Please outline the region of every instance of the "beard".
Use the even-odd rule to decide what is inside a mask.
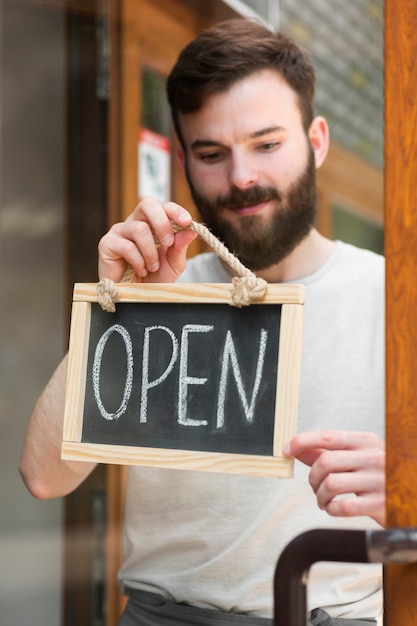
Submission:
[[[254,186],[246,190],[233,187],[228,194],[218,197],[212,201],[197,191],[192,182],[187,171],[187,178],[193,199],[205,224],[247,268],[253,271],[263,270],[277,264],[290,254],[300,242],[307,237],[314,225],[317,211],[316,204],[316,173],[313,149],[309,145],[309,154],[307,166],[297,180],[293,182],[285,193],[273,186]],[[273,201],[275,205],[272,216],[267,220],[261,215],[248,215],[232,221],[221,211],[225,208],[230,209],[254,205],[266,201]]]

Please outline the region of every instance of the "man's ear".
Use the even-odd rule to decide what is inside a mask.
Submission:
[[[315,156],[315,160],[316,168],[319,168],[323,163],[327,155],[329,147],[329,130],[327,122],[324,117],[318,116],[313,119],[309,129],[308,134]]]
[[[176,155],[182,170],[185,175],[185,154],[183,149],[179,142],[176,148]]]

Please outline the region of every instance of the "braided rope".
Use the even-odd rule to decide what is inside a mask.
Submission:
[[[212,250],[236,272],[239,276],[233,277],[231,290],[228,301],[230,305],[238,307],[246,306],[257,300],[261,299],[265,295],[267,288],[267,282],[263,279],[258,277],[250,270],[243,265],[235,255],[230,252],[227,248],[207,227],[200,223],[192,221],[189,227],[184,228],[174,224],[172,226],[175,232],[188,229],[193,231],[204,240]],[[109,279],[102,279],[97,286],[98,302],[104,311],[114,312],[118,296],[117,288],[114,282]],[[129,267],[124,276],[121,282],[126,282],[130,280],[134,273],[133,269]]]

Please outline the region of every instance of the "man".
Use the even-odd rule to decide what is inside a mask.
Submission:
[[[271,624],[273,571],[280,552],[295,535],[314,527],[376,527],[384,522],[383,377],[383,260],[373,253],[322,237],[314,227],[316,204],[315,170],[325,161],[329,141],[326,120],[313,116],[315,76],[309,57],[290,39],[249,20],[230,20],[204,32],[183,50],[168,80],[168,96],[181,145],[180,156],[193,196],[204,221],[255,274],[271,282],[294,282],[306,285],[305,321],[299,414],[299,433],[284,450],[299,459],[293,480],[283,480],[135,467],[129,470],[125,516],[125,561],[120,572],[120,584],[130,599],[119,626],[206,624]],[[186,262],[187,247],[195,235],[186,229],[175,233],[172,224],[188,227],[192,215],[175,203],[143,199],[125,222],[113,226],[99,244],[99,277],[119,281],[130,264],[138,282],[228,282],[231,278],[228,268],[211,252]],[[60,461],[60,449],[66,364],[64,360],[41,397],[29,423],[20,470],[30,490],[40,498],[62,495],[77,487],[94,465]],[[370,624],[381,614],[381,583],[379,567],[353,564],[319,564],[312,569],[309,586],[309,608],[324,610],[311,614],[314,624]]]

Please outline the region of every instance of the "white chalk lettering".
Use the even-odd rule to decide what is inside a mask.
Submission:
[[[143,349],[142,372],[142,385],[141,396],[140,419],[140,423],[147,423],[147,418],[148,394],[149,389],[155,387],[164,381],[168,376],[172,370],[175,363],[178,357],[178,341],[173,331],[165,326],[155,325],[156,326],[146,327],[145,329]],[[172,344],[172,352],[170,361],[163,373],[159,377],[152,381],[149,381],[149,364],[150,342],[150,333],[154,331],[161,331],[165,332],[170,336]]]
[[[223,354],[218,396],[217,411],[217,428],[224,427],[224,416],[229,367],[231,367],[236,384],[239,396],[243,406],[247,422],[252,423],[255,409],[257,395],[259,390],[262,374],[264,364],[268,333],[265,329],[261,329],[260,335],[258,359],[250,403],[248,402],[243,382],[232,335],[230,331],[227,331]]]
[[[133,354],[131,338],[128,332],[123,326],[116,324],[111,327],[103,334],[98,343],[96,348],[92,370],[92,377],[94,396],[101,415],[107,420],[119,419],[119,417],[125,413],[128,404],[132,389],[133,373]],[[102,403],[100,391],[100,377],[103,353],[109,337],[115,332],[120,334],[124,342],[126,351],[126,361],[127,367],[125,384],[122,402],[117,410],[112,413],[108,412]]]
[[[207,382],[207,378],[203,378],[193,377],[188,375],[188,337],[189,333],[206,333],[212,331],[214,327],[210,325],[189,324],[184,326],[182,330],[181,343],[180,363],[179,386],[178,419],[178,423],[182,425],[198,426],[207,425],[207,420],[198,420],[187,417],[187,394],[189,385],[202,385]]]

